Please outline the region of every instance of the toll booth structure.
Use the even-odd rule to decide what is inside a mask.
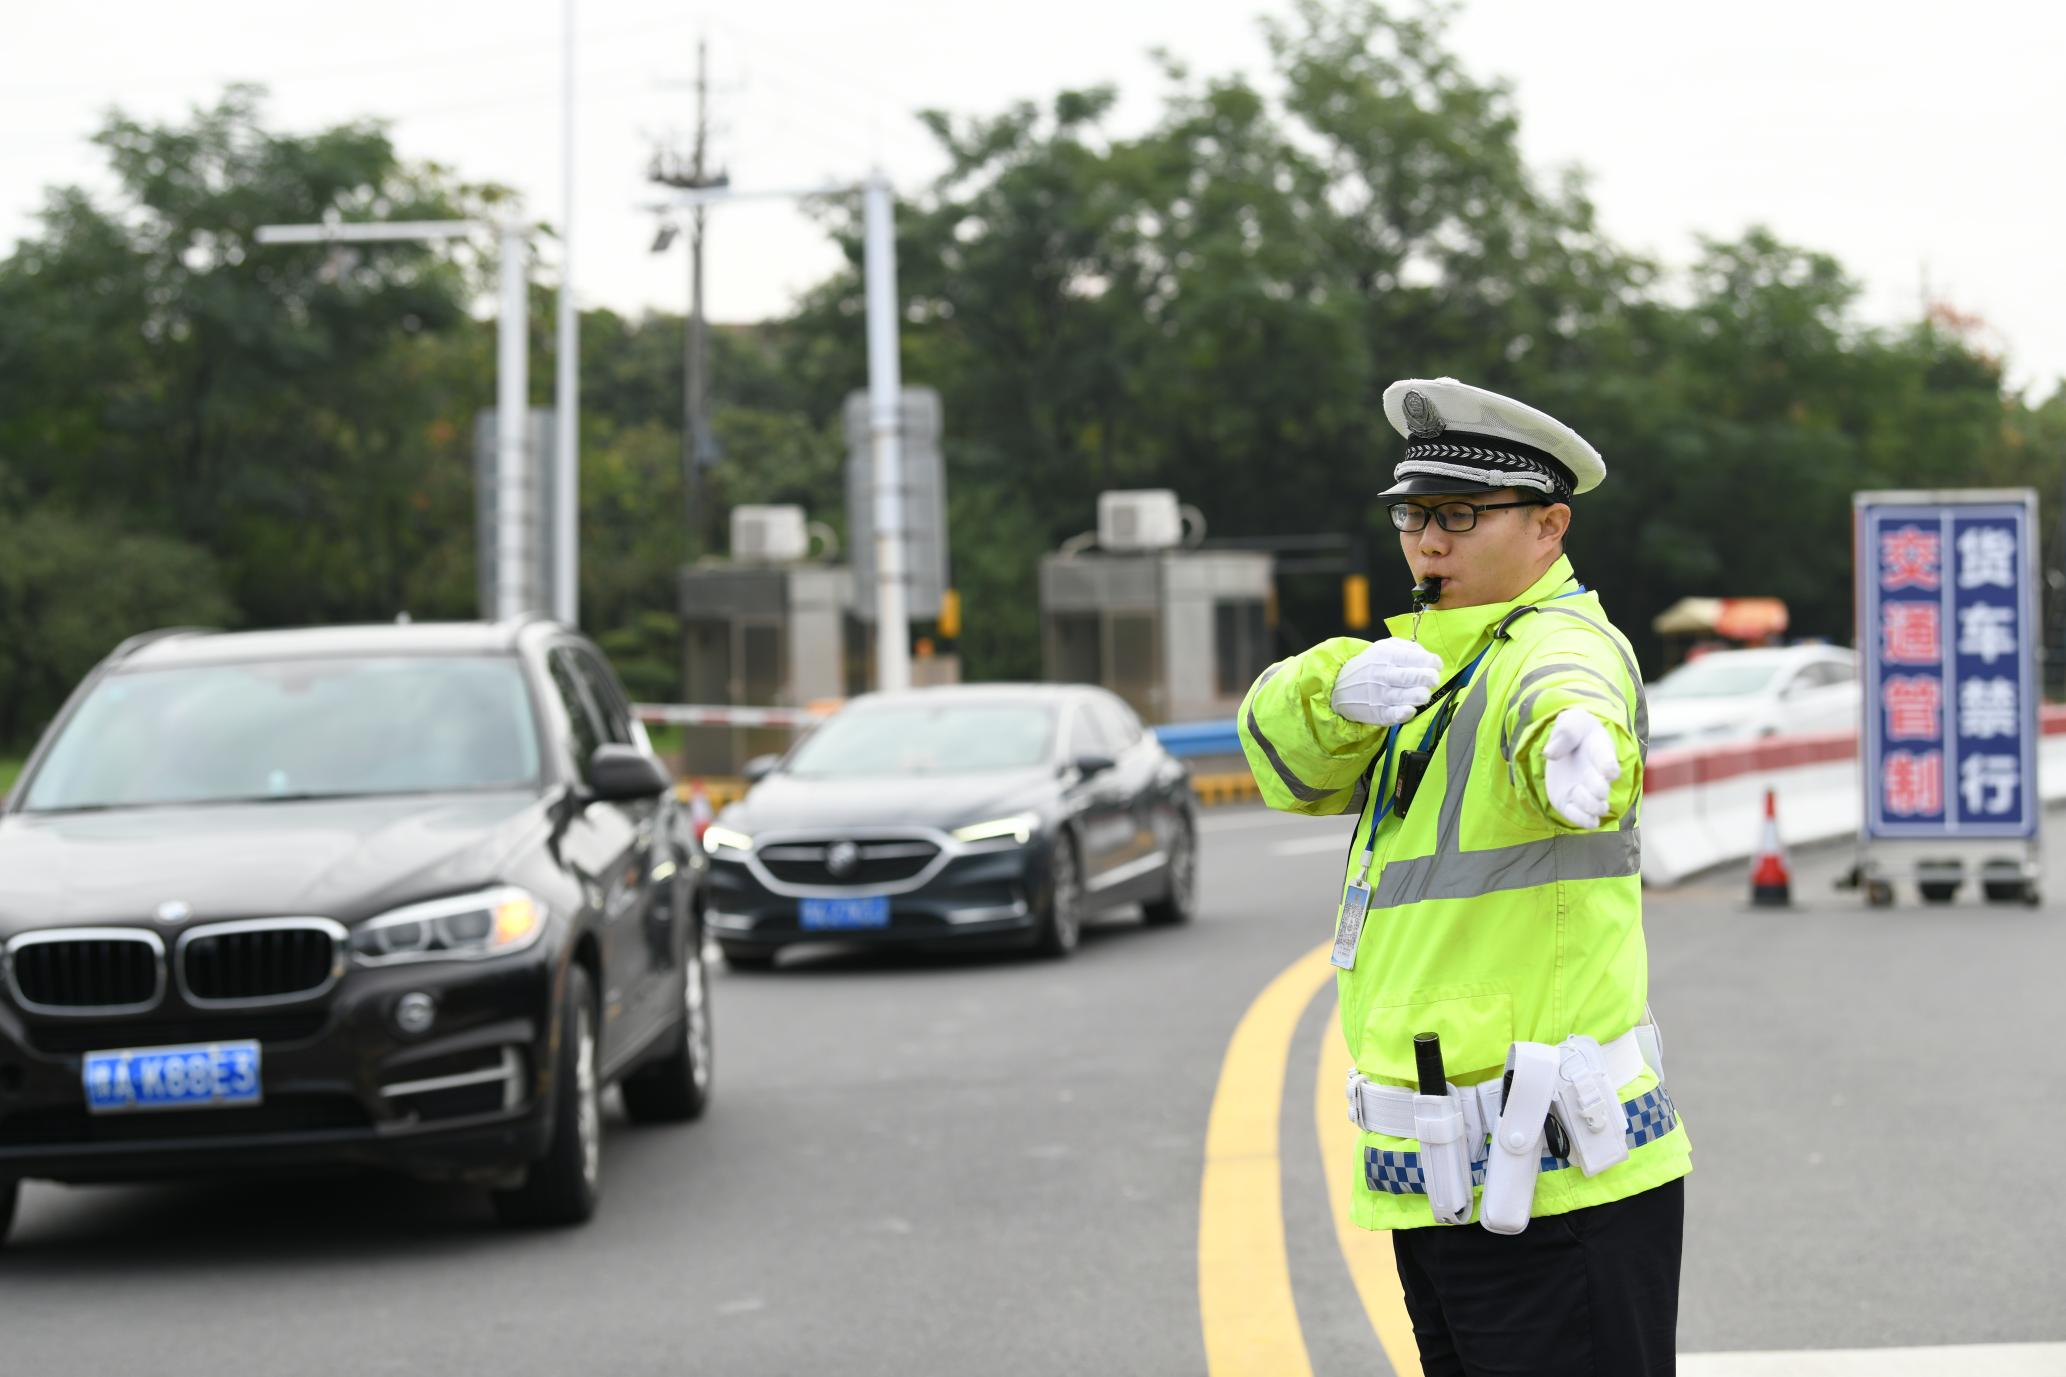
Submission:
[[[844,566],[813,564],[749,564],[712,561],[682,569],[679,576],[683,684],[688,702],[763,707],[806,707],[817,701],[842,698],[848,690],[848,634],[853,598],[852,572]],[[709,727],[686,732],[681,761],[690,773],[735,774],[751,756],[785,750],[795,737],[787,728]]]
[[[1052,682],[1096,683],[1120,695],[1149,723],[1165,723],[1233,717],[1250,684],[1270,660],[1273,557],[1264,551],[1169,549],[1063,552],[1043,556],[1039,573],[1044,678]]]

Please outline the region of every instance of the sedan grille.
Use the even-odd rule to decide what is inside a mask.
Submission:
[[[96,934],[18,942],[10,952],[9,968],[16,995],[23,1003],[48,1008],[95,1010],[148,1007],[158,1000],[161,978],[161,948],[146,935]]]
[[[271,1000],[311,995],[327,987],[336,974],[339,953],[337,932],[328,924],[300,923],[196,930],[181,944],[181,975],[188,998],[201,1003]]]
[[[786,884],[833,887],[865,887],[909,880],[923,872],[940,852],[936,843],[920,839],[857,842],[835,841],[786,843],[763,846],[756,854],[771,876]]]

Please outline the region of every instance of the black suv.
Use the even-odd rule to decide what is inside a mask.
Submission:
[[[244,633],[160,632],[126,641],[80,685],[31,755],[0,819],[0,1237],[24,1176],[79,1182],[349,1162],[486,1185],[511,1223],[578,1223],[597,1200],[602,1089],[618,1081],[633,1120],[691,1120],[710,1095],[711,1025],[701,929],[703,855],[620,685],[593,644],[559,625],[535,618],[499,624],[405,625]]]

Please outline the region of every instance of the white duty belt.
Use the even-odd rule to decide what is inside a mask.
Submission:
[[[1470,1220],[1473,1184],[1482,1181],[1481,1223],[1493,1232],[1518,1233],[1529,1223],[1536,1171],[1564,1164],[1543,1156],[1547,1120],[1554,1115],[1569,1144],[1569,1160],[1590,1177],[1628,1158],[1631,1138],[1640,1143],[1658,1136],[1648,1122],[1632,1128],[1628,1108],[1619,1099],[1619,1089],[1649,1069],[1662,1081],[1661,1045],[1655,1025],[1647,1022],[1604,1045],[1586,1035],[1574,1035],[1557,1045],[1516,1041],[1509,1049],[1505,1075],[1470,1086],[1449,1085],[1445,1096],[1420,1095],[1408,1087],[1376,1083],[1352,1069],[1347,1082],[1350,1117],[1361,1130],[1420,1142],[1418,1154],[1372,1151],[1371,1185],[1398,1193],[1425,1193],[1438,1222],[1463,1223]]]

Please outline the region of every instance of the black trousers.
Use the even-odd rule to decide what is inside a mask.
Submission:
[[[1682,1179],[1609,1204],[1536,1219],[1519,1235],[1495,1235],[1476,1224],[1406,1229],[1393,1233],[1396,1259],[1425,1377],[1673,1377],[1684,1213],[1684,1183]]]

